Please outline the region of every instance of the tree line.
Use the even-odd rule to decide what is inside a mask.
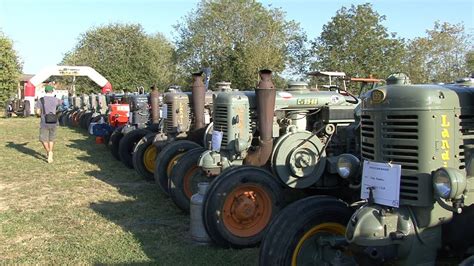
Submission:
[[[304,73],[312,70],[343,71],[349,76],[386,78],[389,74],[400,72],[407,73],[413,83],[450,82],[474,72],[474,52],[471,35],[465,32],[464,25],[437,21],[422,37],[406,40],[389,31],[383,24],[387,18],[373,9],[371,3],[343,7],[324,25],[320,35],[311,41],[296,21],[286,19],[284,10],[265,6],[255,0],[202,0],[192,11],[174,26],[175,36],[171,42],[161,34],[147,35],[140,24],[111,24],[90,29],[78,37],[77,43],[58,64],[91,66],[109,80],[117,90],[133,91],[139,86],[150,87],[153,83],[163,90],[172,85],[188,86],[191,73],[207,67],[212,70],[211,85],[220,81],[231,81],[234,88],[245,89],[254,88],[258,81],[257,70],[264,68],[272,69],[276,73],[275,82],[282,88],[289,79],[304,79]],[[10,81],[18,76],[21,70],[21,64],[7,37],[0,34],[0,46],[12,52],[1,54],[0,63],[9,66],[0,70],[0,90],[7,91],[15,86]],[[93,87],[86,79],[78,83],[77,91],[81,92]]]

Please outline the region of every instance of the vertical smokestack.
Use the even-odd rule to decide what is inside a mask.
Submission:
[[[192,96],[194,115],[195,119],[194,124],[194,131],[205,127],[204,113],[205,99],[205,86],[203,81],[202,72],[197,73],[193,73],[192,76],[193,80],[192,85]]]
[[[273,143],[272,133],[275,104],[276,91],[272,79],[272,72],[269,70],[260,70],[260,81],[256,93],[258,124],[260,136],[259,141],[259,145],[255,151],[249,153],[247,157],[245,158],[244,163],[249,165],[264,166],[270,157],[272,151]]]
[[[150,94],[150,98],[152,114],[152,124],[158,124],[160,120],[160,113],[159,98],[160,94],[155,84],[151,88],[152,90]]]

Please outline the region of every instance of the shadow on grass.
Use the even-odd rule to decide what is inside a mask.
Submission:
[[[127,200],[118,202],[114,201],[103,201],[91,203],[90,208],[100,215],[120,226],[126,231],[131,233],[140,243],[142,249],[150,260],[154,262],[169,264],[176,259],[176,252],[184,245],[193,245],[189,236],[189,217],[174,207],[171,201],[162,194],[156,184],[145,180],[137,174],[135,170],[126,168],[120,161],[115,160],[108,149],[103,145],[94,143],[93,137],[82,139],[72,140],[73,144],[67,145],[71,148],[79,149],[87,152],[87,156],[82,156],[77,159],[99,166],[99,169],[85,173],[116,188],[120,194],[128,198]]]
[[[123,228],[126,232],[130,232],[139,243],[142,250],[149,260],[143,261],[126,260],[119,263],[141,263],[165,265],[256,265],[258,249],[248,249],[240,250],[224,249],[213,246],[202,246],[196,245],[192,242],[189,231],[189,215],[176,208],[173,202],[161,192],[155,183],[147,181],[137,174],[135,170],[126,168],[120,161],[115,160],[108,149],[102,144],[94,144],[94,137],[90,136],[83,139],[73,140],[69,147],[85,151],[88,154],[77,159],[99,166],[99,170],[88,171],[87,174],[116,188],[125,199],[120,201],[102,201],[91,203],[90,208],[103,217]],[[98,264],[104,263],[106,261],[97,261]],[[86,132],[78,129],[86,136]]]
[[[9,141],[6,146],[7,147],[15,149],[20,152],[31,156],[41,160],[45,160],[47,158],[46,155],[40,153],[26,146],[30,143],[29,142],[21,143],[16,143]]]

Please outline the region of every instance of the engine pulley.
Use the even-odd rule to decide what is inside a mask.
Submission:
[[[271,162],[273,171],[283,183],[292,188],[306,188],[317,182],[323,174],[326,162],[326,154],[324,150],[324,145],[320,139],[315,135],[307,131],[303,131],[301,132],[290,132],[280,137],[276,143],[273,150]]]

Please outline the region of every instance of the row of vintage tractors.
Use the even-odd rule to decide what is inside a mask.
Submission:
[[[191,231],[207,237],[221,247],[246,248],[261,244],[259,264],[264,265],[347,265],[398,264],[403,265],[432,264],[436,261],[458,262],[474,252],[474,229],[467,223],[474,221],[474,183],[471,179],[473,168],[471,153],[474,143],[474,101],[471,88],[458,85],[410,85],[406,77],[389,79],[386,86],[375,87],[360,97],[355,97],[346,90],[344,79],[317,90],[309,88],[305,82],[293,82],[284,90],[277,90],[273,84],[271,71],[261,70],[259,86],[254,90],[232,89],[227,82],[217,83],[215,90],[206,90],[201,73],[194,73],[190,93],[171,88],[161,96],[156,88],[148,94],[110,95],[108,116],[90,106],[85,124],[97,122],[101,116],[109,127],[106,142],[113,156],[148,180],[155,181],[159,190],[170,197],[177,207],[187,212],[199,207],[199,216],[192,215]],[[380,203],[385,187],[393,184],[380,167],[368,174],[362,162],[385,163],[391,168],[399,167],[396,205]],[[193,205],[191,199],[204,186],[206,191],[199,205]],[[380,80],[373,79],[352,79],[360,82],[374,84]],[[377,179],[379,186],[369,186],[368,178]],[[331,75],[336,73],[312,72],[312,76]]]

